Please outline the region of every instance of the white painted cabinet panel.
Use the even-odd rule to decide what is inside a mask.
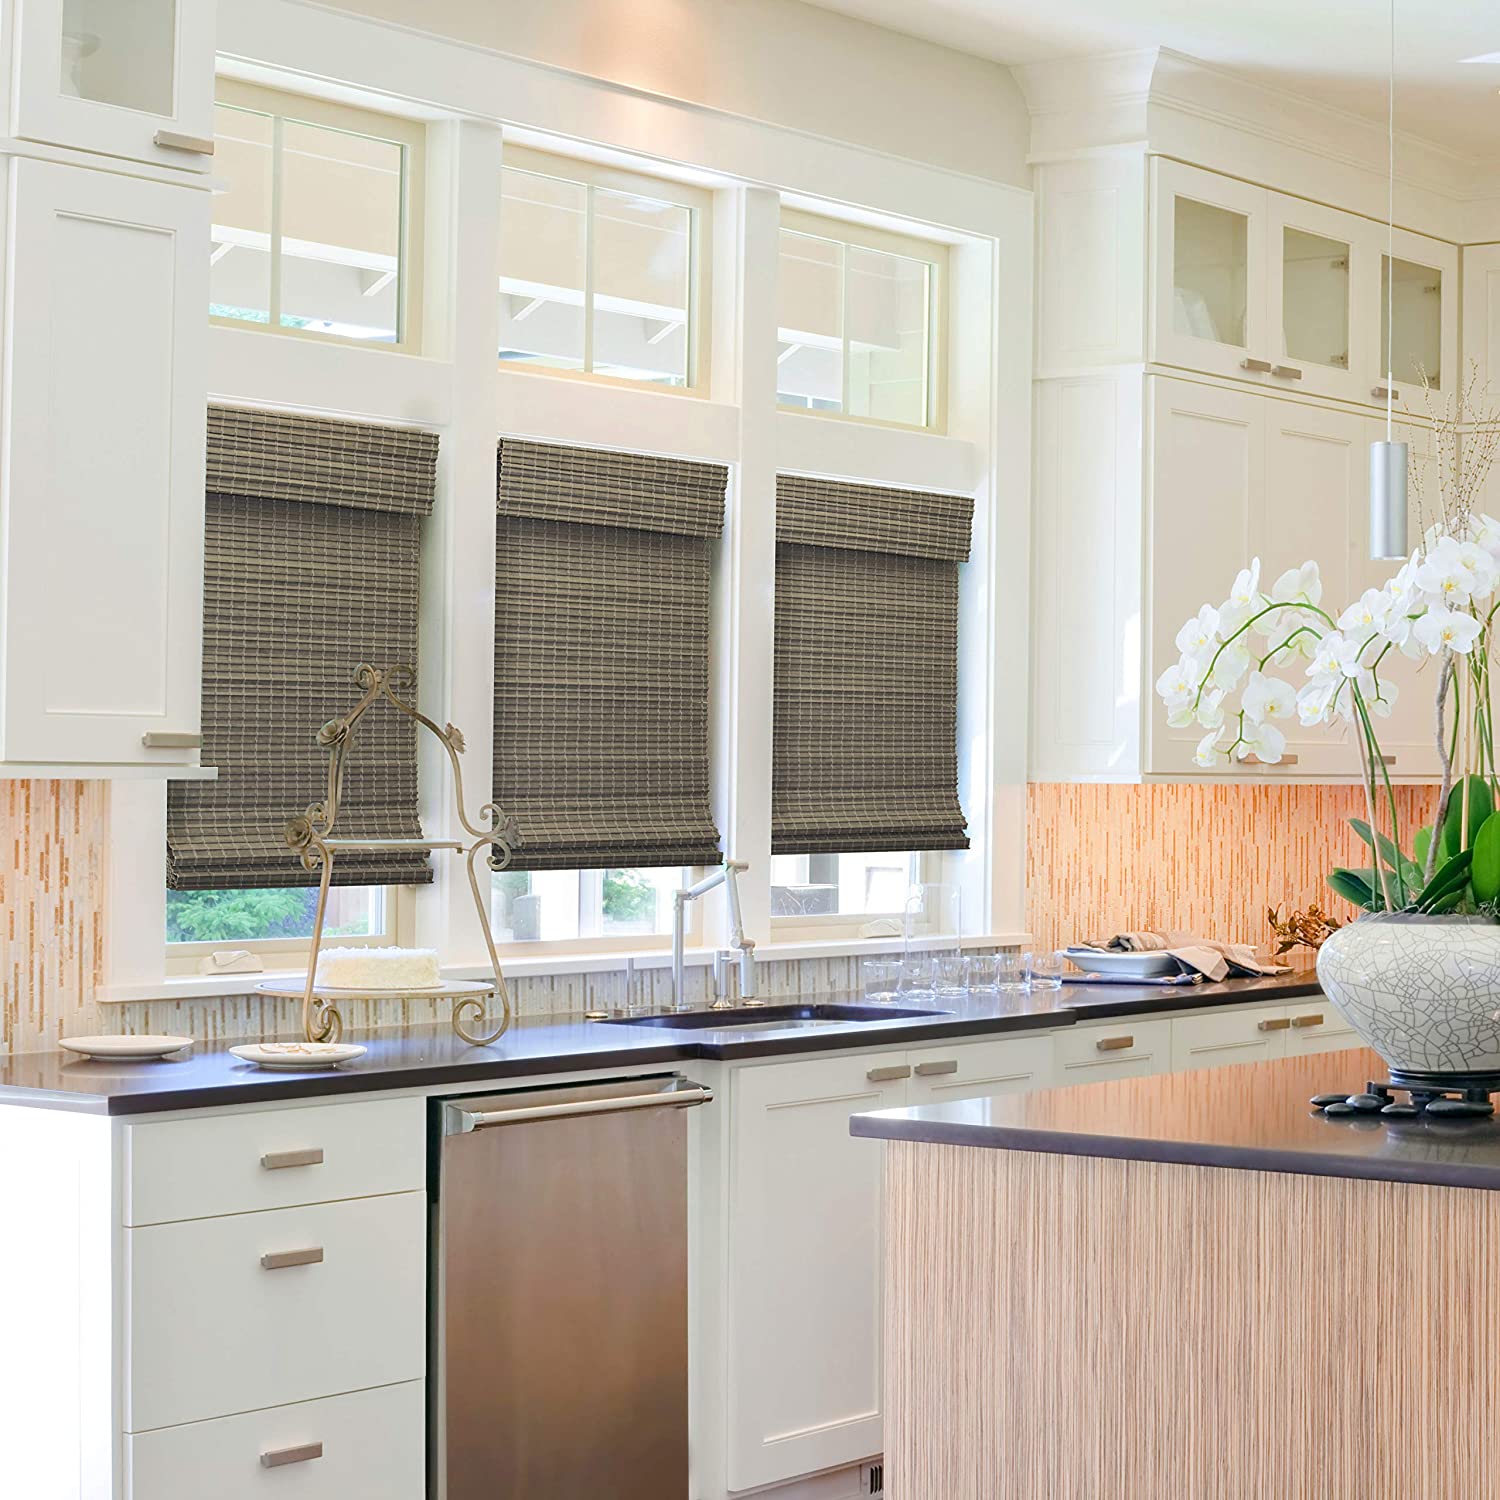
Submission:
[[[12,131],[19,138],[203,173],[211,166],[212,156],[190,146],[213,139],[215,0],[17,0]]]
[[[425,1488],[425,1381],[416,1381],[127,1436],[126,1440],[127,1500],[296,1500],[420,1500]]]
[[[424,1377],[426,1360],[426,1194],[411,1192],[383,1197],[179,1222],[124,1231],[128,1300],[124,1426],[136,1432]]]
[[[904,1051],[745,1067],[733,1075],[729,1258],[728,1488],[737,1492],[877,1455],[882,1449],[882,1149],[879,1143],[849,1135],[851,1114],[904,1104],[909,1066]]]
[[[1364,1047],[1364,1042],[1325,996],[1319,995],[1290,1004],[1285,1008],[1290,1024],[1284,1035],[1286,1055],[1298,1055]]]
[[[1008,1037],[989,1041],[967,1040],[913,1050],[906,1055],[913,1072],[905,1101],[911,1105],[935,1104],[960,1099],[1004,1094],[1046,1088],[1059,1081],[1053,1073],[1054,1039],[1051,1035]]]
[[[1127,1017],[1077,1026],[1058,1033],[1055,1038],[1057,1083],[1065,1085],[1099,1082],[1117,1078],[1138,1077],[1171,1071],[1172,1064],[1171,1021]]]
[[[0,760],[128,766],[196,764],[196,749],[147,749],[146,734],[196,735],[199,731],[207,272],[209,196],[199,191],[23,159],[13,163],[7,286],[9,341],[0,497],[3,520],[3,657],[0,661]]]
[[[1178,1072],[1275,1059],[1285,1055],[1287,1032],[1291,1029],[1286,1007],[1236,1007],[1177,1018],[1172,1021],[1172,1071]]]

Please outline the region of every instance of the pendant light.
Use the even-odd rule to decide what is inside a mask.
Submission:
[[[1395,77],[1395,0],[1390,1],[1390,52],[1388,82],[1388,234],[1385,275],[1386,305],[1386,375],[1385,379],[1386,427],[1384,439],[1370,444],[1369,554],[1372,560],[1404,560],[1408,552],[1408,443],[1393,441],[1394,239],[1394,179],[1395,157],[1394,111]]]

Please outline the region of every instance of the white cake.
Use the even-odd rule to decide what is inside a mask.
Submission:
[[[333,948],[320,951],[316,972],[316,984],[330,988],[393,991],[429,988],[440,984],[438,956],[434,949],[378,948]]]

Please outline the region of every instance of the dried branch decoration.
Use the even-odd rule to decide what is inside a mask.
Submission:
[[[1284,919],[1279,916],[1279,908],[1269,908],[1267,914],[1268,923],[1274,936],[1278,939],[1277,956],[1281,956],[1301,945],[1316,951],[1329,936],[1341,926],[1340,922],[1329,916],[1314,902],[1305,911],[1291,910]]]
[[[1436,494],[1431,496],[1423,463],[1413,463],[1408,473],[1421,535],[1425,539],[1435,525],[1441,534],[1452,534],[1481,509],[1481,495],[1500,450],[1500,406],[1496,405],[1488,382],[1481,379],[1477,362],[1471,360],[1465,381],[1456,396],[1443,397],[1431,385],[1425,370],[1420,367],[1425,413],[1432,425]]]

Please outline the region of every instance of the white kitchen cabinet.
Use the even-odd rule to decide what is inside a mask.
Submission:
[[[1422,371],[1436,389],[1451,390],[1458,371],[1458,253],[1452,244],[1398,229],[1391,245],[1395,273],[1387,319],[1388,231],[1383,223],[1159,156],[1153,159],[1151,209],[1151,358],[1156,363],[1228,377],[1264,388],[1377,405],[1386,372],[1386,328],[1390,328],[1397,395],[1420,403]]]
[[[16,0],[11,132],[18,138],[202,173],[212,164],[215,10],[214,0]]]
[[[940,1104],[951,1100],[1043,1089],[1065,1080],[1055,1077],[1052,1035],[1027,1035],[985,1041],[970,1039],[913,1050],[906,1055],[912,1072],[905,1103],[911,1105]]]
[[[729,1230],[727,1457],[728,1489],[745,1490],[871,1457],[882,1450],[882,1152],[878,1142],[851,1137],[848,1118],[854,1113],[903,1105],[910,1068],[903,1051],[744,1067],[733,1074]]]
[[[1172,1069],[1176,1073],[1245,1062],[1273,1060],[1285,1054],[1285,1035],[1291,1026],[1284,1005],[1258,1007],[1237,1007],[1174,1019]]]
[[[1324,995],[1317,995],[1287,1006],[1285,1011],[1290,1024],[1283,1034],[1286,1055],[1299,1055],[1363,1047],[1365,1043]]]
[[[1172,1022],[1164,1019],[1116,1018],[1069,1028],[1055,1035],[1056,1065],[1056,1084],[1064,1086],[1151,1075],[1172,1070]]]
[[[3,656],[0,660],[0,763],[82,764],[107,777],[111,769],[196,766],[200,687],[209,203],[207,192],[35,160],[12,161],[7,266],[8,352],[0,478],[0,607],[3,611]]]

